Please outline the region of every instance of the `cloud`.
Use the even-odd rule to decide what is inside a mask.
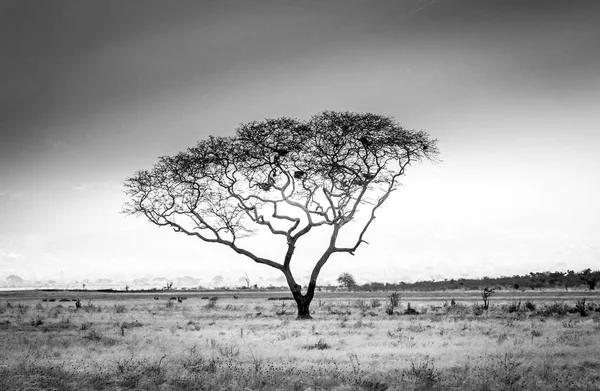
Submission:
[[[117,190],[117,191],[121,190],[122,186],[119,182],[111,180],[109,181],[100,181],[84,182],[76,184],[72,184],[69,189],[75,190],[79,192],[93,192],[95,193],[99,191],[110,191]]]
[[[14,252],[12,252],[2,249],[0,249],[0,260],[6,260],[4,259],[11,260],[18,260],[22,258],[23,256],[22,254]]]

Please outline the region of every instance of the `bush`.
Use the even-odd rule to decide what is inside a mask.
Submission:
[[[554,315],[561,316],[566,315],[569,311],[570,310],[567,304],[565,303],[554,302],[554,303],[545,305],[539,310],[539,314],[542,316],[550,316]]]
[[[517,301],[519,302],[512,302],[508,305],[507,309],[508,313],[510,313],[519,312],[521,308],[521,300]]]
[[[346,308],[339,308],[341,309],[336,308],[334,304],[328,304],[324,307],[330,315],[351,315],[351,311]]]
[[[410,303],[408,303],[407,308],[404,312],[405,315],[418,315],[419,313],[416,309],[412,308]]]
[[[90,302],[92,301],[88,301],[88,304],[82,307],[86,313],[89,313],[102,312],[102,308],[99,306],[94,305]]]
[[[365,300],[361,299],[358,299],[356,302],[356,306],[359,310],[360,312],[365,313],[368,309],[369,311],[370,307]]]
[[[393,292],[389,297],[390,303],[393,307],[398,307],[400,304],[401,295],[397,292]]]
[[[127,307],[126,309],[125,305],[119,304],[120,305],[115,305],[115,312],[118,313],[123,313],[127,312]]]
[[[44,323],[42,318],[38,315],[33,318],[32,318],[30,322],[31,326],[36,327],[42,325]]]
[[[274,310],[276,315],[281,316],[286,315],[287,313],[285,302],[282,302],[280,309],[278,305],[276,305],[274,306]]]
[[[312,345],[308,345],[304,347],[309,350],[313,349],[322,350],[330,349],[330,345],[325,342],[322,338],[318,340],[316,344]]]
[[[477,316],[482,315],[484,310],[483,307],[475,303],[475,305],[474,303],[471,309],[473,314],[473,315]]]
[[[409,368],[404,370],[402,374],[404,378],[415,383],[416,389],[431,390],[439,380],[440,376],[439,371],[435,368],[433,360],[428,357],[426,357],[424,361],[420,362],[411,361]]]
[[[397,292],[393,292],[388,298],[388,304],[386,308],[386,312],[389,316],[394,314],[394,308],[399,306],[401,297],[399,293]]]
[[[23,315],[24,315],[28,312],[29,308],[28,306],[22,304],[18,304],[16,308],[17,308],[17,310],[18,314]],[[8,305],[10,309],[10,303],[7,303],[7,307]]]
[[[577,301],[576,305],[575,306],[576,311],[583,317],[586,317],[588,314],[588,310],[586,306],[586,299],[584,298],[582,299]]]
[[[528,301],[525,302],[525,309],[532,312],[535,311],[536,307],[534,303],[528,300]]]

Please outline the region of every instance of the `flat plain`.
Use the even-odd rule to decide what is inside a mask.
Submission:
[[[400,292],[400,304],[390,311],[390,292],[318,292],[310,307],[313,320],[297,321],[294,300],[276,300],[290,292],[257,291],[201,292],[175,291],[104,293],[88,291],[22,291],[0,292],[0,390],[404,390],[600,390],[600,291],[505,291],[491,295],[489,309],[483,309],[480,291]]]

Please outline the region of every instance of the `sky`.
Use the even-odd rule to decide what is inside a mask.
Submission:
[[[233,135],[239,123],[284,116],[305,119],[324,110],[344,110],[392,115],[406,128],[424,130],[439,141],[441,163],[411,166],[400,189],[388,199],[355,256],[334,256],[322,270],[320,282],[331,282],[342,272],[351,272],[359,282],[394,281],[511,275],[535,271],[600,268],[600,44],[600,1],[471,0],[339,1],[116,1],[64,0],[56,2],[0,0],[0,284],[11,274],[30,281],[74,281],[111,279],[117,284],[142,278],[190,276],[208,285],[216,275],[233,285],[246,273],[254,284],[280,283],[280,272],[249,260],[224,247],[205,243],[120,212],[126,199],[122,183],[137,170],[151,167],[159,156],[172,155],[211,135]],[[314,259],[307,255],[293,267],[300,284],[306,284]]]

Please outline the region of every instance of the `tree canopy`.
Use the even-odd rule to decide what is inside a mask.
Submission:
[[[354,253],[364,240],[365,233],[375,217],[375,212],[399,185],[399,179],[412,163],[426,159],[435,160],[438,152],[435,141],[425,132],[404,129],[394,118],[375,114],[325,111],[307,121],[285,118],[270,119],[242,124],[233,137],[211,137],[176,155],[161,157],[152,169],[139,171],[125,182],[126,192],[129,198],[125,208],[126,213],[144,216],[151,222],[200,239],[204,241],[224,245],[258,263],[267,265],[282,271],[298,304],[300,317],[309,317],[308,306],[312,299],[318,274],[333,253]],[[305,296],[289,270],[297,242],[310,231],[321,227],[329,229],[329,246],[316,261]],[[262,229],[285,241],[288,249],[282,259],[277,260],[262,256],[244,247],[240,242]],[[368,217],[351,245],[341,246],[337,237],[355,217],[361,208],[368,208]]]
[[[355,280],[353,276],[349,273],[345,272],[338,276],[337,281],[338,283],[348,289],[352,289],[353,288],[357,285]]]

